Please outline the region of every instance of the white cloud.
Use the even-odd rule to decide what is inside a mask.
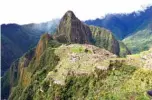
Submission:
[[[137,10],[142,9],[142,6],[145,6],[149,4],[152,4],[152,0],[1,0],[0,3],[0,24],[5,23],[17,23],[22,24],[31,23],[35,23],[48,21],[54,18],[61,18],[63,15],[67,10],[71,10],[74,11],[74,12],[79,19],[83,20],[92,19],[103,16],[108,13],[112,13],[131,12]]]

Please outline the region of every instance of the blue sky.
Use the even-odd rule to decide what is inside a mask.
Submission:
[[[1,0],[0,3],[0,13],[1,11],[0,18],[0,24],[5,23],[17,23],[19,24],[36,23],[49,21],[56,18],[61,18],[67,10],[72,10],[80,20],[84,20],[91,19],[99,18],[109,13],[128,13],[134,11],[140,10],[147,6],[152,4],[152,0]]]

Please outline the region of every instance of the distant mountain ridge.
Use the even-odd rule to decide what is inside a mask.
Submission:
[[[145,27],[146,26],[151,22],[152,22],[152,6],[147,7],[144,11],[134,12],[133,12],[129,14],[110,14],[106,15],[103,19],[96,18],[98,19],[92,20],[86,20],[85,23],[89,25],[91,25],[103,27],[110,30],[111,31],[112,31],[117,38],[122,40],[123,39],[129,35],[130,35],[140,29]]]
[[[30,49],[36,46],[37,43],[40,38],[41,35],[47,32],[53,34],[56,30],[57,25],[58,27],[59,20],[57,19],[45,23],[35,24],[17,25],[19,24],[2,24],[1,27],[1,31],[2,39],[1,37],[2,49],[1,48],[2,56],[2,65],[1,67],[2,71],[2,75],[10,66],[13,61],[21,56]]]
[[[152,23],[150,24],[146,27],[140,30],[139,30],[133,34],[129,36],[124,39],[123,40],[123,41],[126,45],[131,51],[133,53],[139,53],[139,52],[147,50],[152,47]]]

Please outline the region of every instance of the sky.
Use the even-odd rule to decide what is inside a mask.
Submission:
[[[77,17],[81,20],[86,20],[91,19],[100,18],[105,15],[109,13],[127,13],[140,10],[147,6],[152,4],[152,0],[0,0],[0,24],[15,23],[21,24],[36,23],[44,22],[49,21],[53,19],[60,18],[63,16],[66,11],[71,10],[74,12]]]

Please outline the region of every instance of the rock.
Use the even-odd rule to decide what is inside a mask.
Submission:
[[[92,35],[92,34],[89,27],[78,19],[74,14],[72,11],[67,11],[64,16],[63,16],[61,20],[58,28],[56,34],[55,38],[60,42],[67,43],[78,43],[82,44],[87,43],[87,44],[89,43],[91,44],[93,40]]]
[[[107,70],[108,68],[109,67],[101,66],[97,66],[96,68],[100,69],[101,70]]]

